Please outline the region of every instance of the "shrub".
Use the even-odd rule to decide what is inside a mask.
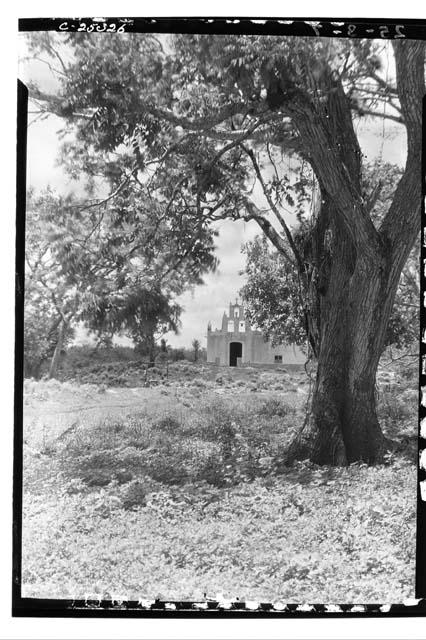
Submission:
[[[179,454],[179,449],[177,445],[172,456],[169,451],[163,450],[150,451],[147,455],[145,462],[145,472],[154,480],[168,484],[183,484],[189,477],[189,473],[183,464],[183,460]]]
[[[108,485],[113,479],[113,475],[110,471],[106,470],[88,469],[81,474],[81,478],[84,483],[88,486],[100,487]]]
[[[414,435],[416,432],[416,420],[418,396],[418,391],[409,389],[402,393],[393,393],[389,391],[385,391],[380,394],[377,407],[379,419],[387,434],[391,437],[396,437],[408,434]]]
[[[200,379],[194,379],[192,383],[193,386],[200,388],[206,388],[207,386],[207,384],[204,380]]]
[[[123,484],[127,483],[132,480],[133,476],[133,475],[129,470],[125,469],[121,469],[115,472],[115,478],[119,484]]]
[[[156,356],[155,361],[156,365],[158,362],[160,365],[164,364],[168,361],[169,357],[167,353],[165,352],[161,352]]]
[[[293,415],[297,412],[294,406],[280,399],[276,398],[270,398],[270,399],[263,401],[258,410],[258,414],[267,417],[271,417],[276,416],[283,417],[289,415]]]
[[[122,505],[124,509],[128,510],[132,510],[138,507],[142,506],[146,506],[147,498],[147,492],[146,488],[142,482],[135,480],[128,485],[122,495]]]
[[[181,426],[180,422],[172,415],[165,415],[153,424],[153,428],[167,433],[174,434],[178,434]]]

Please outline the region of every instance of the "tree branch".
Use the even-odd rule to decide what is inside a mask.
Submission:
[[[133,175],[133,171],[120,183],[116,189],[105,198],[96,201],[86,205],[70,205],[70,208],[77,208],[81,211],[87,210],[91,208],[97,207],[105,204],[118,195],[122,190],[128,183]]]
[[[272,199],[267,189],[253,151],[241,144],[241,146],[252,162],[256,175],[262,187],[263,192],[271,209],[282,227],[295,257],[298,267],[300,273],[303,273],[303,264],[302,260],[291,233],[284,219]]]
[[[165,120],[170,123],[192,131],[206,131],[213,128],[219,124],[235,115],[248,113],[246,101],[229,103],[216,110],[214,115],[191,119],[183,116],[176,115],[172,110],[152,105],[147,105],[147,111],[157,118]],[[261,110],[257,115],[265,115],[266,110]]]
[[[248,213],[242,217],[246,221],[255,220],[266,236],[278,251],[281,254],[286,258],[289,263],[295,266],[295,263],[288,252],[288,250],[284,240],[277,232],[268,220],[265,219],[261,214],[257,206],[251,201],[247,200],[245,204]]]
[[[47,113],[50,113],[59,117],[64,118],[65,116],[61,98],[57,96],[42,91],[32,83],[28,83],[29,95],[29,99],[35,102],[40,102],[45,103],[49,106],[43,110]],[[72,116],[72,117],[90,120],[92,119],[92,112],[83,113],[75,112],[71,114],[67,114],[66,118]]]
[[[365,208],[368,214],[370,214],[378,200],[380,194],[383,187],[383,183],[380,179],[379,182],[376,184],[371,193],[365,204]]]
[[[396,97],[398,94],[397,89],[398,88],[392,85],[391,85],[378,75],[375,71],[371,71],[370,73],[370,77],[374,79],[378,85],[384,89],[384,92],[395,95]]]
[[[292,117],[301,137],[304,148],[310,151],[309,161],[313,167],[322,189],[324,189],[336,205],[336,212],[340,217],[354,245],[373,259],[382,252],[382,242],[364,206],[358,178],[348,167],[358,163],[357,155],[358,149],[352,148],[342,153],[343,149],[339,146],[338,141],[332,134],[332,126],[338,127],[343,132],[339,135],[343,139],[355,139],[355,134],[345,128],[352,126],[352,122],[335,121],[331,122],[332,117],[319,117],[314,105],[303,97],[296,93],[285,105],[285,112]],[[350,109],[345,96],[346,108],[341,101],[337,114],[341,110]],[[335,94],[336,100],[340,97]]]
[[[419,231],[420,226],[421,192],[422,125],[422,101],[425,90],[424,72],[425,54],[425,43],[421,41],[407,41],[401,42],[392,42],[394,48],[396,68],[398,94],[407,131],[407,159],[404,173],[398,184],[390,207],[380,227],[379,231],[384,240],[389,243],[394,252],[395,263],[392,268],[401,268],[405,261]]]
[[[396,116],[384,112],[380,112],[368,109],[366,109],[361,106],[357,106],[351,105],[351,109],[357,113],[360,117],[365,116],[379,117],[380,118],[393,121],[403,125],[404,121],[401,116]]]

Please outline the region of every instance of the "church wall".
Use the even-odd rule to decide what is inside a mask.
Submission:
[[[212,331],[208,333],[207,342],[207,361],[215,363],[217,357],[220,365],[229,365],[229,344],[232,342],[241,342],[243,346],[242,349],[242,363],[247,364],[251,363],[256,364],[275,364],[275,356],[282,356],[282,364],[303,364],[306,359],[304,355],[297,346],[289,345],[280,345],[273,347],[270,342],[266,342],[260,333],[251,331],[243,333],[233,332]]]
[[[228,344],[226,340],[226,336],[221,332],[209,332],[207,339],[207,362],[216,362],[216,358],[219,358],[219,364],[228,364],[226,356],[227,356],[227,349],[229,349]]]
[[[254,352],[252,362],[266,364],[271,363],[275,363],[275,356],[281,356],[282,360],[282,364],[304,364],[306,357],[297,345],[280,345],[274,346],[269,342],[265,342],[262,336],[256,335]]]
[[[242,342],[242,353],[241,364],[286,365],[303,365],[306,358],[297,346],[289,345],[281,345],[273,347],[270,342],[264,340],[262,333],[252,329],[245,318],[243,305],[230,304],[229,314],[223,313],[221,330],[212,331],[210,324],[207,336],[207,361],[229,367],[230,361],[230,342]],[[281,356],[281,360],[276,361],[274,356]]]
[[[234,332],[226,332],[218,331],[216,332],[209,332],[207,339],[207,362],[216,362],[216,358],[219,358],[219,365],[229,365],[229,346],[231,342],[242,342],[242,362],[246,362],[246,350],[247,352],[246,335]]]

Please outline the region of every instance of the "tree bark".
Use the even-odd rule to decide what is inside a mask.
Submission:
[[[387,313],[381,308],[383,280],[379,269],[372,268],[373,273],[352,291],[350,285],[346,294],[330,304],[330,315],[336,318],[333,324],[330,317],[324,320],[320,356],[316,383],[313,398],[311,414],[314,429],[313,434],[311,459],[320,464],[338,464],[362,461],[372,464],[381,461],[384,453],[384,439],[377,419],[375,391],[376,374],[387,322]]]
[[[385,309],[380,313],[377,308],[381,305],[383,278],[377,273],[355,292],[349,291],[330,302],[328,317],[323,316],[321,342],[317,373],[311,406],[304,427],[289,449],[287,460],[308,458],[318,464],[340,465],[360,461],[370,464],[382,461],[385,450],[384,437],[380,428],[376,411],[376,374],[389,313]]]
[[[148,368],[151,368],[155,366],[156,347],[155,340],[153,333],[146,335],[145,340],[146,349],[148,357]]]
[[[340,465],[360,461],[370,464],[381,462],[386,449],[384,436],[379,425],[376,409],[376,373],[397,288],[403,255],[398,260],[389,248],[373,256],[355,249],[343,226],[336,216],[332,216],[329,232],[331,240],[329,261],[322,253],[323,273],[319,273],[319,327],[320,341],[317,373],[310,410],[303,428],[291,445],[285,457],[284,464],[290,463],[295,459],[309,459],[318,464]]]

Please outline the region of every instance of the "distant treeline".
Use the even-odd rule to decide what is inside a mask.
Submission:
[[[65,374],[75,373],[93,365],[98,364],[120,362],[133,362],[136,360],[152,364],[162,361],[176,362],[182,360],[206,362],[206,349],[198,349],[196,357],[193,348],[174,348],[168,345],[164,351],[159,348],[154,361],[151,362],[147,354],[141,354],[136,348],[115,345],[108,347],[97,347],[90,344],[84,344],[77,346],[70,346],[62,351],[60,361],[58,368],[58,378]],[[42,365],[37,375],[32,377],[42,377],[48,373],[49,366],[47,361],[43,367]]]

